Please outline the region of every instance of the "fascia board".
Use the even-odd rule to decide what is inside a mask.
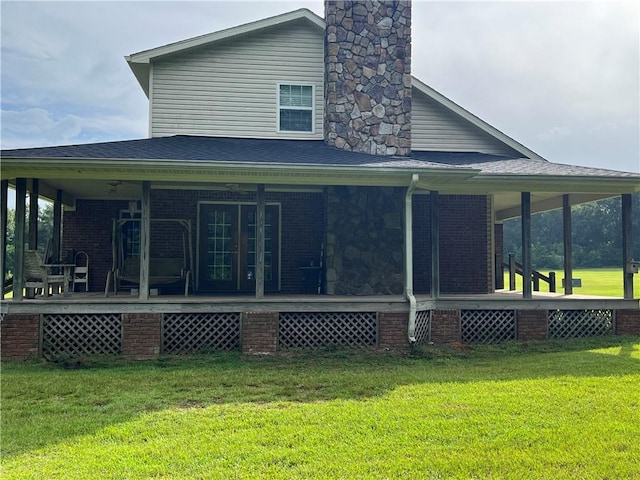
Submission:
[[[535,175],[528,176],[520,175],[479,175],[469,180],[469,183],[486,191],[529,191],[552,192],[562,191],[571,192],[600,193],[634,193],[640,191],[640,176],[618,177],[564,176],[557,176]]]
[[[324,20],[306,8],[302,8],[294,11],[211,33],[195,37],[125,56],[127,62],[146,95],[149,96],[149,78],[150,64],[154,59],[210,44],[235,37],[248,34],[259,30],[276,26],[300,19],[306,19],[323,31],[325,27]]]
[[[268,179],[271,184],[275,178],[296,184],[315,184],[322,183],[340,185],[360,184],[381,185],[407,185],[413,173],[419,173],[426,184],[460,183],[480,172],[474,169],[418,169],[407,167],[378,167],[330,165],[288,164],[272,164],[264,165],[247,162],[227,162],[220,160],[215,162],[195,161],[122,159],[59,158],[15,159],[4,157],[3,161],[2,178],[14,178],[18,176],[40,178],[64,178],[101,179],[116,178],[126,180],[163,180],[167,174],[172,174],[172,179],[188,181],[202,181],[204,177],[224,177],[227,182],[231,177],[236,181],[263,183]]]
[[[321,29],[325,28],[325,21],[306,8],[302,8],[294,11],[222,30],[207,34],[187,39],[159,47],[132,54],[126,57],[128,62],[133,63],[149,63],[156,58],[203,46],[209,44],[258,31],[267,28],[273,27],[300,19],[306,19]]]
[[[415,77],[412,77],[412,86],[444,107],[498,140],[504,143],[526,157],[537,160],[547,160],[542,157],[481,119],[427,85]]]

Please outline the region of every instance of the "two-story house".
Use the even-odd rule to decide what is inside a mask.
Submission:
[[[640,190],[640,175],[549,162],[411,76],[411,2],[326,2],[324,19],[304,9],[130,55],[125,58],[149,102],[149,139],[2,151],[3,193],[9,184],[16,187],[19,213],[27,191],[55,199],[57,216],[52,255],[59,262],[82,250],[90,257],[89,293],[24,301],[23,249],[16,245],[13,300],[3,305],[4,322],[25,314],[34,325],[44,324],[44,353],[65,350],[72,342],[53,339],[47,328],[90,339],[98,329],[108,329],[114,351],[144,356],[203,348],[233,348],[241,345],[245,352],[332,344],[404,347],[411,342],[548,337],[550,323],[563,308],[582,312],[575,321],[592,321],[595,312],[606,310],[604,330],[622,333],[640,330],[638,302],[632,298],[633,271],[625,273],[626,300],[533,299],[531,281],[525,281],[522,296],[496,294],[502,287],[502,221],[521,215],[523,219],[523,278],[532,278],[529,239],[531,213],[564,207],[569,234],[565,241],[570,256],[570,205],[620,194],[625,218],[626,264],[630,261],[630,194]],[[148,343],[134,344],[128,332],[142,332]],[[567,261],[565,276],[571,279],[571,262]],[[24,221],[18,218],[16,228],[24,233]]]

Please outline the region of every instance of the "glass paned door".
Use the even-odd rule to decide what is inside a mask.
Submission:
[[[200,209],[199,290],[207,292],[255,292],[256,236],[256,205],[208,204],[203,204]],[[279,205],[267,205],[265,209],[265,290],[277,291],[279,280]]]
[[[237,252],[238,248],[237,231],[237,225],[238,205],[203,205],[201,209],[200,224],[200,289],[206,291],[233,291],[237,283]]]

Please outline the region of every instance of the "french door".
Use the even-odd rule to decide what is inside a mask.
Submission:
[[[249,204],[208,204],[204,203],[200,205],[199,222],[199,260],[198,287],[201,292],[255,292],[256,236],[256,206]],[[279,289],[280,205],[265,205],[264,287],[266,291],[275,291]]]

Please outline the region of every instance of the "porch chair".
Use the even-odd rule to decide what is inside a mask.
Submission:
[[[58,286],[64,288],[65,278],[65,274],[52,273],[52,268],[44,265],[42,258],[37,250],[26,250],[24,253],[24,278],[23,287],[29,289],[26,291],[30,293],[30,289],[42,289],[42,296],[49,296],[49,286],[54,287]]]
[[[75,291],[76,284],[85,284],[85,291],[88,291],[89,269],[89,258],[87,253],[83,251],[80,251],[75,254],[74,259],[74,263],[75,265],[73,275],[73,291]]]

